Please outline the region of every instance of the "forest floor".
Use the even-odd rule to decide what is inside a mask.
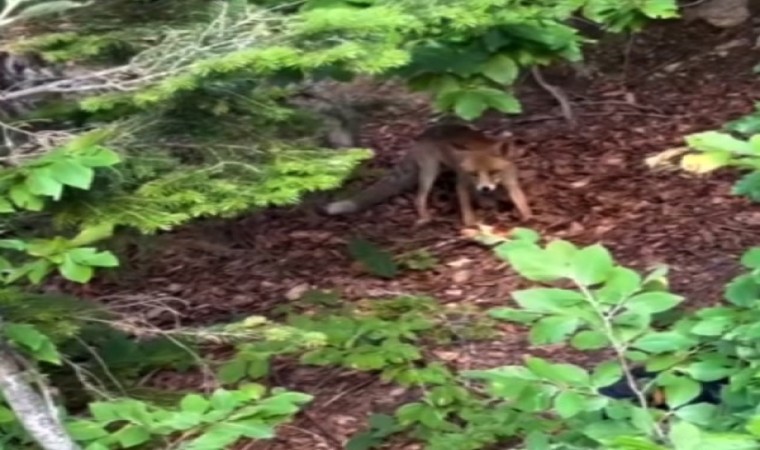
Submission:
[[[562,238],[583,245],[599,242],[608,247],[619,262],[641,270],[660,262],[669,265],[672,290],[686,297],[689,305],[707,305],[720,301],[724,284],[738,273],[737,256],[760,241],[760,208],[729,193],[737,173],[721,172],[704,177],[650,170],[643,159],[669,148],[683,145],[683,135],[714,129],[751,111],[760,83],[752,69],[760,60],[752,24],[723,33],[698,24],[666,23],[654,25],[636,39],[626,65],[621,44],[597,48],[590,62],[603,71],[590,81],[569,83],[548,75],[549,80],[566,88],[581,122],[573,131],[562,119],[554,99],[544,91],[528,85],[518,94],[526,109],[522,117],[493,124],[511,129],[524,152],[518,161],[524,187],[537,217],[523,223],[511,209],[483,211],[484,222],[506,229],[519,226],[534,229],[547,239]],[[426,294],[445,304],[470,304],[482,309],[509,304],[511,291],[528,285],[489,252],[460,233],[456,203],[451,196],[439,195],[435,202],[438,221],[417,229],[409,194],[363,213],[343,218],[328,218],[300,208],[273,210],[232,222],[194,225],[162,237],[150,254],[137,258],[128,274],[119,273],[119,282],[103,279],[87,288],[88,297],[168,297],[182,299],[177,310],[183,323],[210,323],[229,318],[268,313],[307,289],[334,289],[346,300],[386,297],[398,294]],[[305,414],[273,441],[246,444],[239,448],[262,450],[335,449],[366,422],[367,414],[378,410],[392,411],[392,404],[405,395],[398,388],[375,379],[371,374],[335,369],[284,365],[275,367],[280,385],[316,396]],[[496,338],[441,349],[436,355],[459,368],[480,368],[519,363],[525,354],[541,354],[562,360],[564,348],[531,348],[522,329],[505,326]],[[364,144],[378,153],[371,167],[387,168],[410,144],[415,135],[424,127],[428,111],[413,101],[407,107],[374,119],[363,127]],[[431,270],[405,272],[388,281],[363,273],[347,252],[346,242],[355,235],[369,240],[395,254],[427,248],[439,262]],[[162,311],[138,311],[160,322]],[[418,447],[400,444],[396,449]]]

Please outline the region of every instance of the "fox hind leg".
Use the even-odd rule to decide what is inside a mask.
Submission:
[[[431,191],[440,172],[440,164],[438,160],[430,159],[419,162],[419,176],[418,191],[415,200],[415,205],[418,217],[417,225],[422,225],[432,221],[432,216],[429,210],[428,201]]]

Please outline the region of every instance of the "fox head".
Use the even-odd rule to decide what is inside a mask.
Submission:
[[[495,137],[482,135],[469,137],[460,141],[451,142],[451,147],[461,173],[469,177],[478,192],[486,193],[494,191],[501,183],[505,172],[511,165],[507,154],[509,150],[509,141],[512,136],[510,132],[506,131]]]

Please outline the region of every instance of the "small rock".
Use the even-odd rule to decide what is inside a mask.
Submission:
[[[310,289],[310,285],[308,283],[305,283],[294,286],[285,293],[285,298],[290,301],[295,301],[299,299]]]

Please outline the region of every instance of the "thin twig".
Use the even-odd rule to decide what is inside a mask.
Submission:
[[[531,73],[537,84],[552,95],[556,99],[560,106],[563,116],[567,120],[571,127],[576,127],[577,122],[568,98],[566,94],[559,88],[550,84],[544,79],[542,74],[537,66],[533,66],[531,69]]]

